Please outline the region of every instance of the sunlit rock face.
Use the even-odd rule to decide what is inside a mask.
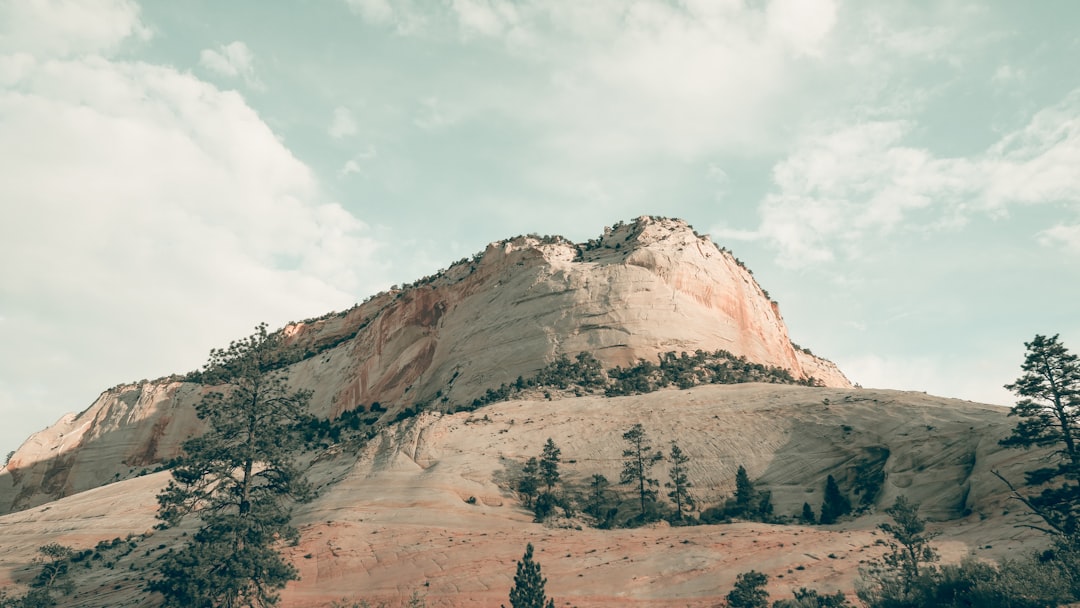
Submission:
[[[450,410],[520,376],[529,377],[554,358],[589,351],[607,368],[643,359],[655,361],[660,353],[725,350],[757,363],[788,369],[797,380],[812,377],[829,387],[851,387],[836,365],[793,347],[778,308],[740,262],[680,220],[643,217],[608,229],[597,239],[578,245],[559,237],[522,236],[490,244],[484,252],[403,288],[383,293],[347,311],[284,327],[286,341],[307,355],[287,368],[292,387],[312,390],[311,412],[319,417],[333,416],[358,405],[378,402],[391,413],[421,404],[425,409]],[[180,377],[109,388],[83,413],[68,416],[27,440],[0,474],[0,513],[23,509],[154,469],[160,462],[176,455],[183,440],[201,429],[193,410],[206,388]]]

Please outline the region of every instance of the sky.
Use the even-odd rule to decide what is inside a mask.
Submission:
[[[0,0],[0,451],[5,453],[67,412],[82,411],[108,386],[198,369],[210,353],[265,321],[274,326],[347,308],[368,295],[431,273],[500,239],[531,232],[587,240],[616,222],[647,214],[682,218],[742,259],[780,306],[794,341],[837,363],[855,383],[1010,405],[1004,385],[1018,377],[1026,340],[1057,332],[1074,352],[1080,348],[1080,50],[1080,5],[1070,0],[877,2],[846,0],[354,0],[136,2],[132,0]]]

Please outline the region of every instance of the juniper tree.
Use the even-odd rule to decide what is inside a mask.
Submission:
[[[676,518],[682,522],[684,511],[692,511],[695,505],[689,491],[693,484],[689,481],[686,471],[686,466],[690,458],[680,449],[676,442],[671,441],[670,459],[672,463],[670,474],[671,481],[664,485],[671,490],[667,495],[676,503]]]
[[[1021,368],[1024,374],[1013,383],[1004,386],[1021,398],[1009,413],[1021,419],[1013,429],[1011,435],[1000,442],[1003,446],[1017,448],[1052,447],[1051,465],[1026,473],[1027,483],[1034,486],[1052,484],[1037,495],[1025,497],[1013,491],[1056,532],[1075,536],[1080,530],[1080,361],[1059,340],[1058,335],[1051,337],[1036,335],[1032,341],[1025,343],[1027,352]]]
[[[648,512],[647,505],[656,500],[657,492],[654,488],[660,484],[657,480],[649,477],[650,472],[655,463],[664,458],[660,452],[654,452],[643,426],[639,423],[623,434],[622,438],[629,443],[629,447],[623,451],[624,466],[620,476],[621,484],[637,484],[640,503],[641,517],[645,518]]]
[[[546,580],[542,575],[540,564],[533,560],[533,545],[529,543],[522,559],[518,562],[513,586],[510,591],[509,596],[511,608],[554,608],[554,600],[546,598],[545,590]]]
[[[299,576],[293,566],[282,559],[275,547],[281,540],[295,539],[299,533],[290,525],[290,502],[311,499],[311,487],[293,460],[303,448],[299,426],[311,392],[289,389],[282,366],[284,346],[280,334],[268,334],[266,324],[260,324],[251,336],[232,342],[227,349],[213,349],[200,378],[214,388],[195,406],[198,417],[206,422],[206,433],[185,442],[168,487],[157,496],[162,527],[177,525],[188,514],[198,514],[201,526],[185,547],[168,555],[159,566],[159,576],[150,587],[165,596],[164,606],[210,607],[271,606],[277,604],[277,591]]]

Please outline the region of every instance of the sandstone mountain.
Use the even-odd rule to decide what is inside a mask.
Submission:
[[[646,217],[605,230],[600,238],[576,245],[558,237],[525,236],[501,241],[431,277],[377,296],[345,312],[287,325],[283,330],[290,348],[281,359],[292,387],[312,390],[311,414],[326,421],[357,410],[366,416],[360,427],[306,453],[303,464],[319,492],[315,501],[295,507],[301,540],[283,550],[303,576],[283,592],[283,607],[300,608],[386,601],[395,606],[418,590],[432,607],[495,607],[506,603],[516,560],[531,541],[558,605],[586,607],[714,607],[742,571],[768,572],[774,600],[802,586],[851,593],[859,566],[882,553],[879,510],[901,494],[921,504],[933,527],[945,533],[936,541],[946,561],[971,553],[988,560],[1017,555],[1044,542],[1023,524],[1032,522],[991,471],[1016,480],[1041,453],[1004,450],[997,444],[1013,425],[1004,408],[907,392],[855,388],[833,364],[793,345],[775,304],[738,260],[681,221]],[[192,525],[155,532],[156,495],[170,475],[160,468],[200,426],[193,407],[207,391],[195,373],[109,389],[88,408],[29,438],[0,473],[0,587],[28,580],[36,547],[52,542],[94,549],[104,567],[75,570],[78,595],[64,599],[69,606],[153,606],[142,587],[156,557],[183,542]],[[734,492],[735,470],[743,465],[787,522],[600,530],[587,515],[536,523],[514,489],[523,464],[550,437],[561,447],[566,495],[583,495],[594,473],[612,479],[618,509],[632,510],[634,498],[618,485],[626,429],[640,422],[660,450],[675,439],[690,458],[688,474],[701,509],[721,503]],[[541,388],[489,392],[535,375],[561,359],[588,352],[604,369],[665,360],[665,353],[715,353],[763,371],[757,379],[789,382],[674,387],[625,397]],[[832,475],[862,515],[828,527],[795,524],[804,501],[819,512],[826,478]],[[666,481],[668,463],[659,463],[654,476]]]
[[[404,288],[383,293],[343,313],[292,324],[282,330],[304,356],[289,368],[291,386],[313,390],[312,414],[328,418],[361,404],[381,403],[390,416],[407,407],[450,410],[520,376],[528,377],[558,356],[590,352],[607,368],[643,359],[655,362],[659,353],[724,350],[757,363],[786,369],[796,378],[813,378],[827,386],[851,386],[836,366],[792,345],[778,308],[739,261],[680,220],[644,217],[606,230],[600,238],[576,245],[560,237],[523,236],[493,243],[484,252]],[[0,474],[0,513],[22,509],[131,476],[176,455],[180,443],[200,429],[192,407],[202,396],[201,386],[177,376],[146,383],[118,386],[106,391],[84,412],[67,416],[25,442]]]

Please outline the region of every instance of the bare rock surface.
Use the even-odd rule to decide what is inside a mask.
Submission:
[[[794,348],[777,307],[740,262],[680,220],[644,217],[606,230],[600,238],[578,245],[557,237],[523,236],[491,244],[482,254],[457,262],[445,271],[375,297],[349,311],[289,325],[282,331],[306,357],[288,368],[292,387],[313,390],[311,413],[325,418],[362,404],[381,403],[391,415],[409,406],[448,411],[520,376],[528,377],[558,356],[590,352],[607,368],[643,359],[655,362],[659,353],[725,350],[756,363],[787,369],[796,378],[814,377],[828,386],[850,387],[848,379],[831,363]],[[206,389],[176,376],[108,389],[84,412],[69,415],[27,440],[0,473],[0,513],[24,509],[134,475],[176,455],[183,440],[201,429],[192,407]]]
[[[329,606],[336,601],[404,602],[414,590],[425,596],[429,606],[494,608],[506,603],[516,561],[531,541],[557,606],[714,606],[731,587],[738,573],[754,569],[770,574],[770,591],[776,600],[803,586],[852,593],[859,564],[881,554],[880,511],[900,494],[920,503],[933,528],[946,532],[936,542],[947,562],[971,553],[988,560],[1039,547],[1043,539],[1016,524],[1031,523],[1008,499],[992,469],[1016,480],[1040,453],[1001,449],[996,443],[1012,426],[1003,408],[900,391],[747,384],[663,391],[632,397],[509,401],[455,414],[426,413],[388,428],[361,447],[343,443],[313,457],[310,475],[319,487],[319,498],[296,509],[301,542],[284,550],[303,576],[282,595],[285,607]],[[777,515],[797,515],[804,500],[819,510],[825,477],[832,474],[857,505],[863,497],[852,492],[861,477],[878,471],[881,485],[866,502],[866,515],[832,526],[769,525],[749,522],[693,527],[652,526],[638,529],[597,530],[584,518],[536,524],[510,488],[525,458],[538,455],[549,436],[561,448],[566,492],[580,490],[589,476],[600,472],[616,483],[622,461],[623,431],[640,422],[656,447],[666,449],[674,439],[689,456],[694,495],[704,507],[732,494],[736,468],[743,464],[760,488],[772,490]],[[140,534],[154,526],[154,493],[168,481],[164,472],[115,483],[0,518],[0,583],[25,579],[35,547],[57,541],[81,548],[130,532]],[[150,606],[138,589],[154,556],[181,541],[182,530],[169,530],[143,540],[113,567],[77,575],[82,597],[71,599],[70,606]],[[664,482],[668,464],[659,463],[654,476]]]

